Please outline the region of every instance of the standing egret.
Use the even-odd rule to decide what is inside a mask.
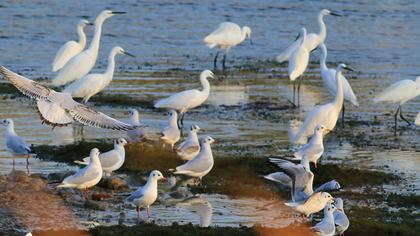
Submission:
[[[305,28],[301,28],[299,35],[300,41],[301,42],[297,49],[294,51],[289,61],[288,69],[288,73],[290,81],[293,81],[293,103],[296,107],[295,97],[296,83],[296,79],[299,78],[298,89],[297,87],[298,92],[297,107],[299,106],[300,96],[300,86],[303,79],[303,74],[307,67],[309,60],[309,51],[306,47],[305,45],[307,37]]]
[[[251,34],[252,32],[250,27],[246,26],[241,27],[235,23],[229,22],[222,22],[218,28],[204,38],[204,43],[210,48],[216,47],[220,50],[224,51],[223,61],[222,59],[223,70],[225,70],[225,63],[227,54],[231,48],[241,43],[248,37],[252,45]],[[218,50],[214,59],[214,69],[218,68],[217,67],[217,58],[219,54]]]
[[[330,102],[323,105],[317,106],[311,111],[307,115],[303,123],[300,127],[289,128],[289,140],[293,143],[301,143],[309,137],[313,135],[314,129],[317,125],[323,125],[329,130],[333,130],[335,126],[341,110],[343,103],[344,99],[343,92],[343,85],[342,80],[340,76],[343,70],[354,71],[348,67],[344,64],[339,64],[337,68],[336,77],[338,91],[334,99]]]
[[[306,48],[311,52],[312,51],[317,48],[319,44],[324,43],[325,40],[327,35],[327,29],[323,19],[324,17],[329,15],[336,16],[342,16],[327,9],[324,9],[319,12],[318,19],[319,26],[320,28],[319,33],[311,33],[307,35],[307,39],[305,43]],[[302,40],[297,40],[294,42],[285,50],[279,55],[277,56],[276,60],[280,63],[289,60],[295,50],[299,46],[301,42],[300,41]]]
[[[59,70],[72,58],[80,53],[85,48],[86,42],[86,36],[84,32],[84,27],[87,25],[94,25],[88,21],[83,19],[79,22],[77,26],[77,30],[79,38],[79,42],[73,41],[69,41],[62,46],[58,51],[56,55],[52,64],[52,71],[55,72]]]
[[[334,97],[337,93],[337,83],[335,77],[336,73],[336,69],[329,69],[326,64],[327,53],[327,49],[325,44],[323,43],[319,46],[322,52],[322,53],[320,57],[320,62],[321,74],[323,81],[324,85],[327,89],[329,93]],[[351,102],[355,107],[359,106],[358,100],[346,78],[342,75],[340,75],[343,85],[344,100]],[[344,126],[344,118],[345,106],[343,102],[342,115],[342,126]]]
[[[157,101],[155,105],[154,104],[155,108],[163,108],[176,110],[180,112],[178,126],[182,131],[184,115],[188,110],[199,106],[206,101],[209,95],[210,91],[210,85],[207,78],[214,78],[213,72],[209,70],[204,70],[200,76],[200,81],[204,90],[192,89],[194,90],[188,90],[174,94],[167,98]]]
[[[134,57],[132,54],[125,52],[123,48],[117,46],[112,49],[109,54],[108,65],[107,69],[106,69],[105,73],[101,74],[89,74],[80,79],[75,81],[66,87],[63,92],[69,93],[74,97],[79,98],[83,98],[83,103],[86,104],[91,97],[100,92],[109,85],[113,78],[115,67],[115,56],[118,54],[122,54]]]
[[[95,26],[94,36],[88,49],[85,50],[79,54],[68,61],[52,81],[54,86],[60,86],[81,78],[87,74],[94,66],[96,62],[98,54],[103,23],[106,19],[111,17],[117,14],[124,14],[124,12],[117,12],[106,10],[102,11],[96,19],[94,24]]]
[[[397,127],[397,118],[399,113],[401,119],[402,119],[410,125],[412,124],[402,115],[402,105],[408,101],[420,95],[420,76],[418,76],[415,81],[411,80],[402,80],[397,82],[393,84],[387,88],[382,92],[375,97],[374,101],[375,103],[379,102],[383,102],[398,103],[398,107],[394,116],[394,123],[395,121],[394,130],[394,135],[396,135]]]

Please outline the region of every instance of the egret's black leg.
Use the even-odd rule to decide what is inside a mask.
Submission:
[[[224,53],[223,59],[222,62],[223,70],[227,69],[226,68],[225,64],[227,55],[227,53]]]
[[[293,81],[293,104],[296,108],[295,96],[296,86],[296,81],[297,80]]]
[[[345,106],[343,102],[342,111],[342,117],[341,121],[342,125],[342,128],[344,128],[344,124],[345,110]]]
[[[410,123],[402,114],[402,108],[400,105],[400,110],[399,115],[400,113],[400,118],[405,121],[408,125],[411,125],[411,121]]]
[[[398,108],[394,116],[394,123],[395,121],[394,126],[394,136],[398,135],[397,134],[397,120],[398,114],[400,110],[400,106],[398,106]]]
[[[214,59],[214,70],[218,69],[217,68],[217,60],[219,53],[219,51],[217,51],[217,52]]]
[[[299,78],[298,87],[297,89],[298,91],[297,106],[298,107],[300,107],[300,89],[302,78],[302,77]]]

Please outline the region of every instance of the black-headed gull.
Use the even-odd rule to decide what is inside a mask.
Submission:
[[[57,188],[75,188],[84,190],[84,195],[85,199],[88,199],[88,188],[95,186],[102,178],[103,172],[99,158],[100,153],[98,148],[93,148],[90,153],[89,160],[90,160],[89,164],[85,167],[80,169],[74,174],[65,178],[60,185],[57,186]]]
[[[312,229],[319,235],[326,236],[333,236],[335,233],[334,217],[333,215],[336,210],[335,206],[331,204],[327,204],[324,208],[324,216],[321,222],[317,223]]]
[[[179,141],[180,137],[180,132],[178,128],[177,119],[177,113],[175,110],[171,110],[167,112],[168,116],[168,126],[162,129],[160,138],[163,142],[165,144],[169,144],[173,149],[174,144]]]
[[[128,123],[129,124],[133,126],[136,126],[137,128],[131,130],[127,130],[128,141],[131,143],[133,142],[137,142],[141,141],[146,138],[147,138],[147,130],[142,126],[140,122],[140,118],[138,110],[133,108],[129,108],[128,111],[129,118]]]
[[[181,174],[190,176],[199,179],[202,186],[202,178],[210,172],[213,167],[214,163],[213,154],[212,155],[211,144],[216,141],[208,135],[202,141],[201,145],[201,149],[199,153],[195,158],[180,166],[176,167],[174,174]]]
[[[284,204],[286,205],[293,208],[297,211],[308,217],[313,213],[319,212],[321,210],[329,203],[333,203],[334,199],[329,193],[325,192],[319,192],[312,194],[306,201],[300,202],[288,202]]]
[[[176,149],[177,155],[183,160],[184,160],[188,161],[192,159],[199,153],[200,149],[200,144],[199,142],[197,133],[200,131],[200,127],[197,125],[192,125],[188,131],[186,140],[179,145]]]
[[[14,123],[12,119],[3,119],[2,123],[6,130],[5,135],[5,141],[6,147],[8,151],[15,155],[28,155],[31,151],[29,144],[15,132],[14,125]]]
[[[119,138],[114,141],[114,149],[111,150],[107,152],[102,153],[99,155],[99,159],[103,170],[107,175],[111,175],[112,172],[118,170],[123,164],[125,160],[125,151],[124,147],[127,143],[127,141],[123,138]],[[75,163],[84,165],[88,165],[90,162],[90,157],[86,157],[81,161],[75,161]]]
[[[146,207],[147,211],[148,218],[150,218],[150,205],[152,205],[156,200],[158,196],[158,181],[162,179],[166,181],[166,179],[161,172],[157,170],[153,170],[149,175],[147,182],[144,186],[139,187],[135,192],[131,193],[131,195],[125,199],[126,201],[132,203],[136,205],[136,209],[138,214],[138,218],[140,218],[140,209]]]
[[[340,198],[336,198],[335,201],[334,206],[335,204],[336,209],[334,212],[334,222],[337,227],[337,232],[339,235],[343,235],[344,233],[348,228],[350,224],[349,220],[347,216],[344,211],[343,202],[344,201]]]

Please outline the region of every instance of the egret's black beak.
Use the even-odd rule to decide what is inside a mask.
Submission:
[[[89,23],[86,23],[86,25],[93,25],[95,24],[91,22],[87,22]]]
[[[112,11],[112,14],[126,14],[126,12],[118,11]]]
[[[349,71],[352,71],[353,73],[354,69],[353,68],[347,66],[345,67],[342,68]]]
[[[250,39],[250,45],[253,45],[253,42],[251,38]]]
[[[299,39],[300,37],[300,33],[298,33],[295,39],[295,41]]]
[[[331,12],[330,15],[335,16],[341,17],[343,15],[333,12]]]
[[[123,54],[124,54],[131,57],[136,57],[134,55],[127,52],[123,52]]]

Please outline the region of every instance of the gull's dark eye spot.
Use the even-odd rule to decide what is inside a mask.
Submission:
[[[155,176],[155,174],[152,175]]]

